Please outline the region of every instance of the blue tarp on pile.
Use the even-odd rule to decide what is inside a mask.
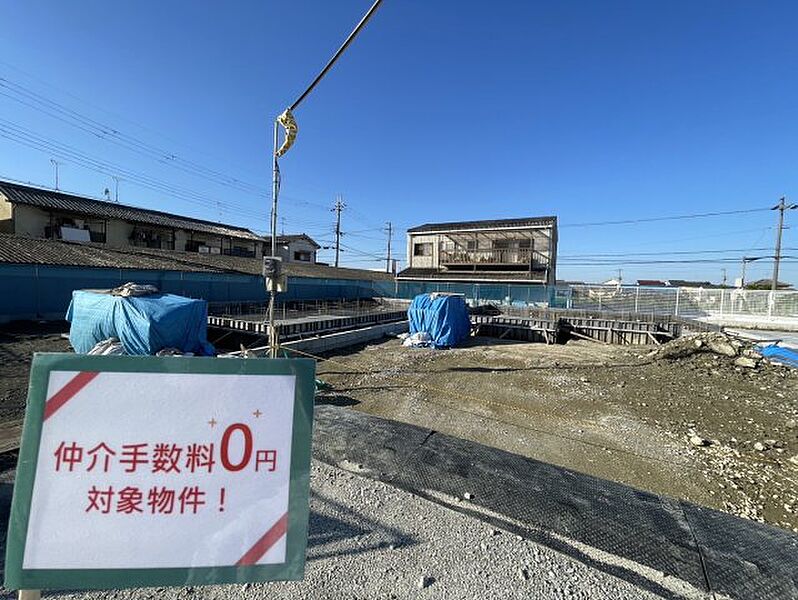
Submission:
[[[778,346],[774,344],[758,348],[758,352],[768,359],[793,367],[798,368],[798,351],[790,348]]]
[[[420,294],[413,299],[408,310],[408,314],[410,334],[425,332],[431,335],[434,347],[453,347],[465,340],[470,335],[470,319],[464,297],[453,295]]]
[[[176,348],[183,352],[191,352],[197,355],[215,355],[214,347],[207,341],[207,303],[203,300],[193,299],[171,294],[154,294],[136,297],[124,297],[98,292],[75,290],[65,318],[71,323],[69,340],[77,353],[88,353],[95,344],[111,337],[118,338],[129,355],[152,355],[164,348]]]

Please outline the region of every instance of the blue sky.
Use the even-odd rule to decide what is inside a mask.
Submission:
[[[377,268],[385,246],[384,222],[391,220],[399,231],[394,246],[404,259],[404,228],[426,222],[556,214],[561,221],[559,278],[606,280],[623,268],[623,278],[697,278],[718,281],[725,266],[731,279],[739,274],[738,258],[772,253],[776,214],[765,211],[711,218],[581,227],[577,224],[769,207],[783,194],[798,199],[798,50],[793,40],[798,4],[784,2],[498,2],[387,0],[339,63],[295,113],[301,130],[296,144],[281,162],[283,183],[280,212],[287,232],[305,231],[325,242],[332,241],[332,201],[341,193],[349,207],[343,214],[345,265]],[[98,196],[113,184],[107,167],[134,173],[120,183],[120,201],[267,230],[272,119],[303,90],[370,5],[370,0],[297,0],[293,2],[28,2],[0,4],[0,135],[14,125],[18,137],[65,145],[104,167],[105,175],[65,159],[60,168],[61,189]],[[0,176],[53,185],[52,145],[41,152],[0,136]],[[678,252],[729,249],[729,253],[608,258],[590,266],[583,255]],[[116,133],[94,136],[74,114],[112,128],[139,146],[121,146]],[[654,259],[712,259],[727,257],[730,263],[631,264]],[[791,211],[784,247],[798,248],[798,211]],[[769,260],[748,265],[751,278],[770,276]],[[781,278],[798,284],[798,263],[785,264]],[[160,191],[141,186],[142,175],[162,186]],[[40,98],[57,103],[45,115]]]

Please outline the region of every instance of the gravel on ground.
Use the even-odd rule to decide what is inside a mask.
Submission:
[[[307,568],[304,581],[217,586],[101,591],[82,593],[48,593],[43,596],[73,600],[206,599],[211,600],[268,598],[272,600],[308,598],[315,599],[465,599],[485,598],[508,599],[652,599],[658,597],[627,582],[582,564],[545,547],[493,527],[473,518],[387,485],[314,461],[311,476],[311,512]]]

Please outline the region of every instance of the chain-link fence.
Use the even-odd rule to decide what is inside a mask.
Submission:
[[[798,291],[783,290],[775,292],[760,290],[683,288],[651,288],[634,286],[575,285],[570,287],[567,293],[560,295],[558,305],[568,308],[587,310],[598,310],[650,314],[666,314],[678,316],[698,317],[742,315],[772,317],[798,317]]]

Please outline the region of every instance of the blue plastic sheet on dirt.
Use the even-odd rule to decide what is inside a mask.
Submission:
[[[768,359],[797,368],[798,368],[798,351],[790,348],[777,346],[778,345],[770,345],[758,348],[758,352]]]
[[[88,353],[95,344],[111,337],[118,338],[129,355],[153,355],[163,348],[173,348],[198,355],[215,355],[214,347],[207,341],[207,303],[203,300],[193,299],[171,294],[153,294],[145,296],[129,297],[114,296],[107,293],[75,290],[65,318],[71,323],[69,340],[76,353]]]
[[[421,332],[427,332],[431,337],[435,347],[453,347],[463,342],[470,335],[470,320],[465,299],[461,296],[452,296],[428,294],[416,295],[411,302],[408,312],[410,334]]]

